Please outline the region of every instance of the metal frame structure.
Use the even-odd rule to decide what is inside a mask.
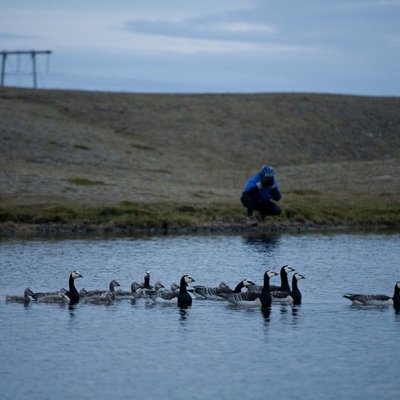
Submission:
[[[1,51],[0,53],[2,56],[1,69],[0,82],[0,86],[5,86],[6,64],[6,60],[9,55],[31,55],[32,69],[33,87],[37,89],[37,80],[36,59],[36,55],[41,54],[45,54],[49,55],[53,52],[50,50],[31,50],[27,51],[23,50],[18,50],[14,51]]]

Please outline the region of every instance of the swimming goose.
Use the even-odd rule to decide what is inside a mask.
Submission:
[[[222,281],[218,286],[219,287],[207,287],[203,285],[198,285],[194,286],[192,291],[190,292],[198,299],[205,300],[203,299],[214,300],[223,300],[223,298],[219,296],[219,293],[232,293],[233,291],[226,283]]]
[[[100,295],[104,295],[108,292],[112,292],[113,293],[115,292],[115,288],[120,286],[120,285],[116,280],[112,280],[109,284],[109,289],[107,290],[102,289],[98,289],[87,291],[85,291],[85,295],[87,296]]]
[[[94,295],[82,298],[85,303],[94,304],[112,304],[114,300],[115,296],[111,291],[106,292],[108,293],[98,295]]]
[[[395,284],[393,297],[381,294],[345,294],[344,297],[351,300],[354,305],[363,305],[384,306],[393,305],[396,309],[400,309],[400,281]]]
[[[270,278],[279,275],[270,269],[264,273],[264,283],[263,288],[261,292],[250,291],[237,293],[222,293],[221,296],[233,304],[237,305],[252,306],[261,306],[262,308],[266,308],[271,306],[271,295],[269,287]]]
[[[66,293],[66,294],[70,300],[70,304],[72,305],[78,303],[80,298],[80,295],[76,288],[74,283],[75,279],[83,277],[78,271],[74,271],[70,274],[69,279],[69,289]]]
[[[219,294],[225,293],[229,294],[230,293],[241,293],[242,288],[246,288],[252,285],[256,285],[253,282],[247,279],[244,279],[236,285],[235,289],[231,289],[225,282],[221,282],[218,287],[213,288],[209,287],[199,286],[195,286],[195,292],[201,296],[205,299],[214,300],[224,300]]]
[[[190,275],[183,275],[180,281],[180,287],[178,295],[178,306],[183,307],[188,306],[192,304],[192,298],[190,294],[188,293],[187,288],[188,284],[195,281]]]
[[[24,292],[23,296],[17,295],[6,295],[6,302],[23,303],[28,303],[31,301],[31,297],[33,294],[32,290],[28,287],[27,287]]]
[[[139,299],[140,295],[137,291],[141,286],[138,282],[134,281],[131,285],[131,291],[125,291],[120,289],[115,292],[115,298],[116,300],[129,299]]]
[[[38,303],[45,303],[50,304],[48,303],[66,304],[70,303],[70,299],[66,294],[67,292],[63,287],[60,291],[55,294],[49,294],[42,296],[38,297],[37,300]]]
[[[166,304],[176,304],[178,303],[178,299],[179,291],[173,290],[166,290],[158,291],[152,290],[154,291],[148,291],[148,294],[151,299],[156,302]]]
[[[63,291],[65,293],[68,291],[64,288],[62,288],[58,291],[44,292],[36,292],[32,294],[32,298],[35,300],[37,300],[41,297],[53,295],[58,295],[60,291]]]
[[[292,278],[292,291],[281,291],[271,290],[272,302],[277,302],[283,304],[292,304],[297,305],[301,304],[302,295],[298,287],[298,281],[301,279],[306,279],[303,275],[299,273],[295,273]]]
[[[288,273],[296,271],[294,269],[294,268],[289,265],[285,265],[281,267],[280,271],[281,285],[277,286],[278,285],[270,285],[270,291],[275,291],[277,290],[290,292],[290,288],[288,280]],[[251,291],[261,292],[263,288],[263,285],[253,285],[248,287],[248,290]]]
[[[192,298],[187,289],[188,284],[195,281],[190,275],[185,275],[181,278],[180,285],[178,285],[175,283],[171,285],[171,290],[147,291],[151,299],[157,302],[165,304],[177,304],[180,306],[187,306],[192,304]]]

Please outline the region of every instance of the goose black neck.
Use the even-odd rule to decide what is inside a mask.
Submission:
[[[178,305],[179,307],[183,307],[190,306],[192,303],[192,298],[190,294],[188,293],[187,288],[188,285],[185,279],[185,276],[183,276],[180,281],[180,286],[178,298]]]
[[[294,304],[300,304],[301,302],[302,296],[300,290],[299,291],[297,280],[295,276],[293,276],[292,281],[292,289],[291,294],[294,301]]]
[[[270,288],[269,286],[270,278],[268,274],[269,273],[265,273],[264,276],[264,286],[262,292],[266,293],[270,293]]]
[[[287,273],[283,267],[280,272],[281,284],[281,290],[284,291],[290,291],[290,287],[289,285]]]
[[[182,277],[180,283],[180,287],[179,292],[180,294],[184,294],[187,293],[187,282],[186,282],[184,277]]]
[[[397,284],[395,286],[393,298],[394,306],[398,308],[400,307],[400,290]]]
[[[240,281],[239,285],[238,283],[234,290],[234,293],[238,293],[242,291],[241,290],[244,286],[243,280],[241,283]]]
[[[260,298],[262,308],[265,309],[271,307],[272,300],[269,285],[270,278],[266,272],[264,275],[264,286],[260,294],[259,295],[259,300]]]
[[[150,276],[146,275],[144,278],[144,287],[146,288],[150,288]]]
[[[72,275],[72,273],[69,278],[69,290],[67,294],[70,299],[70,303],[72,304],[74,303],[78,303],[80,298],[79,292],[77,290],[74,284],[74,279]]]

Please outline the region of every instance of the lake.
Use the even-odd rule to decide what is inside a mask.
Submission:
[[[395,283],[400,280],[400,233],[303,233],[299,234],[243,235],[200,235],[132,237],[126,236],[0,237],[0,355],[0,375],[1,399],[107,399],[113,397],[121,399],[144,398],[177,399],[235,398],[250,399],[286,398],[297,399],[398,399],[400,395],[399,354],[400,315],[391,307],[356,307],[343,297],[343,293],[352,292],[393,294]],[[57,290],[68,285],[70,271],[77,270],[84,276],[76,281],[76,287],[90,289],[107,288],[110,281],[115,278],[124,290],[129,290],[132,281],[142,282],[145,271],[150,269],[152,285],[158,279],[167,287],[189,273],[197,284],[213,287],[224,281],[233,287],[245,277],[261,285],[266,269],[278,270],[287,263],[307,278],[298,282],[304,300],[298,307],[273,304],[268,315],[259,309],[231,305],[226,301],[194,300],[192,306],[184,310],[175,305],[163,305],[142,299],[132,303],[126,300],[107,305],[78,304],[73,307],[35,303],[27,305],[6,303],[5,295],[22,294],[27,285],[34,291]],[[273,277],[270,284],[279,284],[279,277]]]

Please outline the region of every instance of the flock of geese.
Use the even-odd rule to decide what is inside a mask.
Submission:
[[[179,284],[173,282],[168,290],[160,281],[155,282],[154,286],[150,284],[150,270],[145,272],[143,283],[133,282],[130,291],[119,290],[120,284],[115,280],[110,281],[108,289],[88,290],[83,288],[78,292],[75,286],[75,280],[83,276],[77,271],[73,271],[69,277],[69,290],[62,288],[58,291],[46,292],[33,292],[29,287],[25,289],[23,296],[13,295],[6,295],[6,302],[28,303],[32,301],[43,303],[76,304],[80,302],[95,304],[110,304],[117,300],[127,299],[133,301],[140,299],[148,299],[155,302],[166,304],[176,304],[181,307],[190,306],[194,300],[206,300],[227,301],[232,304],[240,306],[257,306],[267,310],[274,303],[300,305],[302,300],[302,295],[298,286],[298,281],[306,278],[301,274],[297,272],[289,265],[284,265],[280,270],[281,285],[271,285],[269,280],[279,274],[269,269],[264,273],[263,285],[258,285],[246,278],[238,283],[234,289],[230,288],[225,282],[221,282],[217,287],[210,287],[198,285],[189,285],[196,281],[189,275],[183,275]],[[354,305],[392,306],[398,310],[400,309],[400,281],[395,284],[393,296],[378,294],[345,294],[344,297],[350,300]],[[289,285],[288,274],[293,272],[292,286]]]

